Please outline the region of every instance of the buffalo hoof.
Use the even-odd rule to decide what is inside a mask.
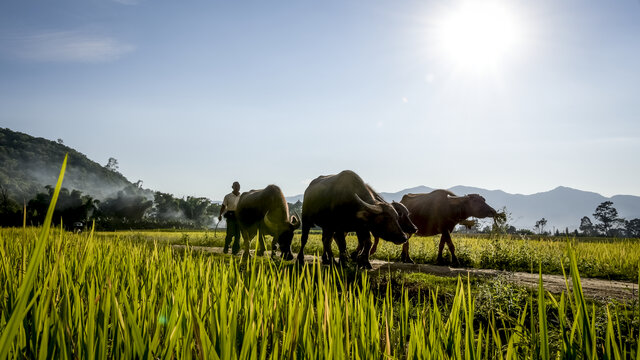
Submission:
[[[334,261],[336,260],[332,258],[323,257],[322,259],[322,263],[323,265],[334,266],[339,266],[338,262]]]
[[[293,260],[294,258],[291,252],[285,252],[287,253],[283,253],[282,256],[283,260],[288,261]],[[275,250],[274,252],[271,254],[275,254]]]
[[[350,262],[350,260],[348,256],[345,255],[347,254],[340,254],[339,260],[340,264],[340,265],[345,266]]]
[[[325,252],[322,256],[322,264],[325,265],[333,266],[337,266],[338,264],[335,260],[332,254],[331,255]]]
[[[361,256],[360,258],[359,256],[357,263],[359,268],[366,269],[372,269],[372,266],[368,258],[363,256]]]
[[[358,253],[357,250],[353,250],[355,251],[351,252],[350,257],[352,261],[357,261],[358,257]]]
[[[258,256],[263,256],[265,251],[264,249],[259,249],[256,254]]]
[[[305,261],[304,258],[304,254],[301,252],[299,252],[297,257],[297,261],[299,265],[304,265]]]
[[[436,261],[436,264],[441,265],[445,265],[445,262],[443,258],[442,257],[438,257]]]
[[[460,266],[460,264],[459,260],[455,257],[453,257],[452,260],[452,265],[458,267]]]

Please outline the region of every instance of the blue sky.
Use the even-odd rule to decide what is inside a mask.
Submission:
[[[110,156],[118,159],[121,172],[132,181],[142,179],[146,187],[179,195],[195,195],[221,199],[236,179],[245,191],[275,183],[289,196],[302,193],[312,178],[346,169],[355,170],[378,191],[395,191],[419,185],[448,188],[459,184],[526,194],[549,190],[560,185],[602,193],[640,195],[640,45],[640,0],[530,1],[462,1],[259,1],[244,2],[120,0],[37,1],[11,0],[0,2],[0,126],[54,140],[58,138],[103,165]],[[510,25],[485,34],[482,27],[504,21]],[[451,36],[451,25],[464,13],[464,24],[454,26],[463,36]],[[495,8],[502,17],[492,18]]]

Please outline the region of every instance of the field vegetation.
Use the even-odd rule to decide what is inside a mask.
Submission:
[[[572,248],[576,254],[578,268],[582,276],[614,280],[637,281],[640,262],[640,239],[586,238],[552,237],[538,237],[527,239],[506,235],[490,237],[483,237],[453,234],[453,241],[456,247],[456,253],[461,265],[465,267],[530,272],[537,272],[540,264],[544,274],[561,274],[569,269],[568,249]],[[224,231],[125,231],[116,233],[120,238],[171,244],[185,244],[222,247],[224,243]],[[436,264],[439,236],[432,237],[413,237],[409,240],[411,256],[416,263]],[[401,247],[381,240],[373,258],[383,260],[400,261]],[[306,254],[316,254],[322,251],[321,233],[312,233],[305,248]],[[357,238],[353,235],[347,236],[348,251],[354,251],[357,245]],[[292,251],[297,252],[300,246],[298,234],[292,245]],[[108,232],[99,232],[96,236],[106,238],[114,237],[114,233]],[[339,252],[334,243],[334,255]],[[445,246],[445,259],[447,250]]]
[[[302,267],[258,257],[243,266],[238,257],[209,255],[189,249],[178,251],[160,241],[153,242],[114,235],[72,234],[61,229],[13,228],[0,231],[1,298],[0,303],[0,356],[32,358],[257,358],[368,358],[517,358],[582,357],[637,358],[638,324],[638,304],[601,304],[589,302],[580,291],[576,252],[568,250],[570,277],[577,291],[554,296],[542,290],[528,291],[496,280],[491,282],[468,279],[439,278],[433,275],[392,273],[372,277],[365,271],[325,267],[315,264]]]
[[[42,228],[1,228],[0,232],[0,358],[57,358],[103,359],[108,358],[253,359],[342,358],[365,359],[399,358],[416,359],[445,358],[461,359],[566,358],[639,359],[640,309],[636,300],[626,303],[593,303],[582,294],[579,273],[580,257],[591,252],[581,252],[577,244],[561,243],[560,271],[565,258],[568,267],[567,278],[574,290],[552,295],[539,286],[537,290],[526,290],[495,280],[439,278],[423,274],[383,273],[376,276],[348,267],[324,267],[317,263],[303,266],[256,256],[243,264],[234,256],[210,255],[188,246],[179,250],[169,245],[174,242],[215,244],[220,239],[207,233],[74,233],[50,226],[62,179],[61,174]],[[554,242],[541,242],[543,248],[556,246]],[[398,250],[384,247],[379,254]],[[543,263],[529,265],[541,271]]]

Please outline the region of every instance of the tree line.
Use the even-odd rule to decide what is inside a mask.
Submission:
[[[640,219],[636,218],[629,220],[619,217],[617,210],[611,201],[605,201],[597,206],[593,214],[594,222],[587,215],[581,218],[579,228],[571,232],[566,227],[563,231],[557,228],[553,232],[546,229],[548,220],[544,217],[536,221],[532,229],[518,229],[514,226],[509,224],[511,221],[511,215],[504,206],[498,213],[503,215],[499,218],[494,219],[493,224],[488,224],[478,221],[469,229],[461,225],[457,226],[455,232],[471,234],[500,234],[523,235],[572,236],[576,237],[580,236],[587,237],[615,237],[640,238]]]
[[[139,183],[129,185],[117,192],[116,196],[99,200],[78,190],[61,189],[52,221],[57,225],[62,224],[68,230],[86,227],[90,223],[95,221],[96,228],[101,230],[174,228],[188,229],[207,228],[213,226],[221,206],[204,197],[188,196],[184,198],[176,198],[171,194],[155,191],[151,197],[148,191],[142,191]],[[0,185],[0,226],[22,226],[24,222],[36,226],[42,224],[55,188],[49,185],[27,202],[21,205],[9,196],[6,187]]]
[[[594,237],[617,237],[640,238],[640,219],[636,218],[635,219],[627,220],[618,216],[618,212],[611,201],[605,201],[597,206],[592,216],[594,217],[595,223],[587,216],[581,217],[579,228],[570,233],[567,227],[564,232],[556,229],[554,234],[544,230],[548,221],[543,217],[535,223],[534,229],[539,235],[564,235]]]
[[[596,221],[594,224],[588,216],[581,217],[579,229],[583,236],[631,237],[636,238],[640,237],[640,219],[637,218],[629,220],[619,217],[617,210],[613,206],[613,202],[609,201],[605,201],[597,207],[592,215]]]

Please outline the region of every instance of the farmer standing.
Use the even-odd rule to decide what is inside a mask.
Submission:
[[[232,184],[232,192],[226,195],[223,200],[220,213],[218,220],[221,221],[223,216],[225,217],[227,225],[226,237],[223,252],[227,254],[232,238],[235,238],[232,247],[232,254],[237,254],[240,249],[240,231],[235,212],[240,195],[240,185],[237,181]]]

